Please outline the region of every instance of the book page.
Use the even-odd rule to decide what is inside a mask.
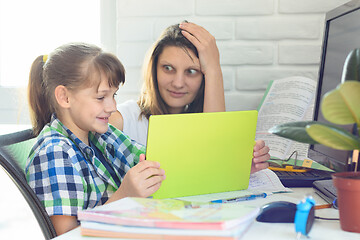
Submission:
[[[292,191],[289,189],[284,187],[284,186],[281,182],[276,174],[272,170],[268,169],[265,169],[258,172],[251,174],[250,176],[248,189],[244,190],[216,193],[202,195],[198,195],[179,198],[178,199],[189,201],[198,202],[208,202],[219,199],[224,199],[240,197],[255,194],[265,193],[268,195],[275,193]]]
[[[275,193],[291,191],[290,189],[284,187],[279,178],[272,170],[268,169],[264,169],[264,170],[259,171],[250,175],[250,178],[248,190],[257,190],[260,192],[264,192],[268,195]]]
[[[272,81],[270,87],[266,93],[261,106],[259,110],[256,135],[256,139],[263,139],[270,148],[270,156],[282,159],[287,159],[295,149],[298,151],[298,158],[302,159],[307,156],[307,144],[303,144],[297,143],[296,146],[294,141],[279,137],[267,132],[272,127],[284,123],[297,121],[310,120],[312,119],[312,110],[314,102],[314,98],[316,89],[316,81],[303,77],[291,77]]]
[[[309,144],[300,143],[300,142],[293,141],[288,152],[289,153],[289,157],[294,151],[297,151],[298,155],[297,154],[297,159],[303,160],[308,158],[307,154],[308,152]],[[307,121],[311,121],[313,116],[314,106],[315,97],[314,97],[310,104],[310,105],[306,111],[304,116],[302,120]]]

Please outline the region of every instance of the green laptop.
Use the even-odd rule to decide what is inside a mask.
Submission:
[[[149,124],[146,154],[146,159],[152,161],[157,161],[165,171],[166,178],[162,183],[160,189],[152,196],[159,199],[166,198],[171,198],[239,190],[247,189],[249,181],[255,136],[257,119],[257,111],[253,110],[249,111],[233,111],[227,112],[154,115],[149,118]]]

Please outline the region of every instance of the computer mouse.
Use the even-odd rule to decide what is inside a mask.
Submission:
[[[297,208],[297,204],[291,202],[283,201],[276,201],[267,204],[261,207],[261,210],[259,214],[256,219],[256,220],[260,222],[281,223],[294,223],[295,216]]]

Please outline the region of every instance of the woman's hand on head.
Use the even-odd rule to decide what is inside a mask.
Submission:
[[[160,164],[158,162],[150,161],[145,161],[145,155],[141,153],[140,158],[140,162],[135,166],[130,169],[126,174],[119,188],[115,194],[111,197],[107,203],[121,198],[128,197],[147,197],[151,195],[157,191],[160,187],[162,182],[165,178],[165,171],[160,168]]]
[[[251,169],[251,173],[254,173],[261,170],[265,169],[269,167],[269,163],[267,162],[270,158],[269,149],[269,147],[264,144],[266,143],[262,140],[257,140],[255,145],[253,149],[253,156]]]
[[[183,22],[178,26],[183,30],[182,32],[185,37],[197,48],[199,54],[199,58],[201,67],[201,70],[205,76],[212,71],[219,71],[220,67],[219,51],[217,47],[215,37],[210,34],[206,29],[193,23]]]
[[[225,111],[225,100],[224,93],[223,78],[220,63],[219,51],[217,47],[215,37],[213,36],[206,30],[204,28],[193,23],[187,23],[183,22],[179,26],[182,30],[182,34],[197,48],[199,55],[200,67],[203,74],[204,74],[205,80],[204,99],[203,112],[216,112]]]

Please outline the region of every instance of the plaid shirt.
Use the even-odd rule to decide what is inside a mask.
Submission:
[[[28,183],[45,207],[46,210],[49,215],[65,215],[76,216],[79,210],[90,208],[104,204],[108,199],[118,188],[114,180],[101,162],[95,155],[94,150],[79,139],[53,115],[50,123],[45,126],[38,137],[37,142],[33,147],[28,158],[27,165],[25,171]],[[129,169],[138,163],[140,154],[145,152],[145,148],[131,139],[113,126],[109,125],[108,131],[103,134],[89,132],[89,139],[104,155],[121,181]]]

